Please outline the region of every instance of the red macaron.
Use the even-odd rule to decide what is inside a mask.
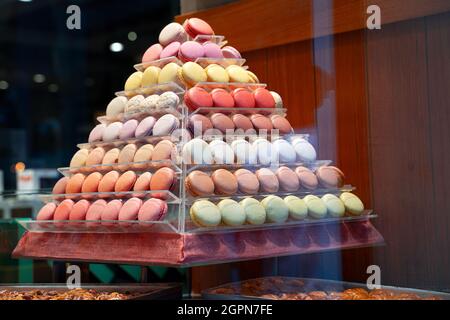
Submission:
[[[201,19],[197,18],[191,18],[186,20],[183,26],[184,26],[186,32],[191,38],[195,38],[198,35],[213,35],[214,33],[213,29],[211,27],[208,23]]]
[[[208,93],[205,89],[198,87],[193,87],[186,92],[184,97],[184,101],[186,105],[190,111],[194,111],[198,109],[199,108],[209,108],[213,106],[213,100],[210,93]]]
[[[266,89],[262,88],[257,88],[253,93],[253,94],[255,101],[255,106],[258,108],[274,108],[275,106],[275,101],[271,93]]]
[[[238,88],[234,90],[233,89],[232,95],[234,99],[236,108],[254,108],[255,106],[255,98],[253,94],[248,90],[244,88]]]
[[[210,92],[213,102],[213,106],[219,108],[232,108],[235,106],[235,102],[232,95],[227,91],[221,88],[217,88],[213,90]]]

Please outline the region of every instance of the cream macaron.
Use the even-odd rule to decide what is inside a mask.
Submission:
[[[349,192],[345,192],[340,195],[340,199],[343,201],[346,211],[351,215],[357,216],[362,214],[364,211],[364,205],[362,201],[355,195]]]
[[[297,220],[302,220],[306,218],[308,213],[308,208],[305,202],[301,199],[296,196],[291,195],[284,198],[284,202],[285,202],[289,209],[289,215],[292,219]]]
[[[220,211],[222,217],[222,221],[225,225],[232,226],[239,226],[244,224],[246,220],[246,214],[243,207],[239,203],[234,200],[230,199],[225,199],[220,201],[217,205]]]
[[[191,206],[190,211],[190,215],[191,219],[197,226],[204,227],[214,227],[220,224],[222,218],[221,213],[218,207],[213,203],[207,200],[198,200]]]
[[[321,197],[327,208],[328,213],[333,217],[340,217],[344,216],[345,212],[345,207],[343,201],[335,195],[333,194],[326,194]]]
[[[319,219],[324,218],[327,214],[327,208],[324,202],[321,198],[318,197],[313,195],[308,195],[302,200],[304,200],[308,208],[308,215],[312,217],[312,218]]]
[[[265,209],[267,216],[267,221],[275,223],[280,223],[284,222],[288,219],[289,215],[289,209],[283,199],[279,197],[274,195],[270,195],[262,200],[261,203]]]
[[[266,211],[263,205],[257,199],[251,198],[245,198],[239,203],[244,210],[244,211],[246,215],[246,222],[253,225],[259,225],[264,223],[266,219]]]

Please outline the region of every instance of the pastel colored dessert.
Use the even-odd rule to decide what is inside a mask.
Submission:
[[[344,216],[345,212],[345,207],[343,201],[335,195],[333,194],[326,194],[321,197],[322,200],[325,204],[327,208],[328,214],[332,216],[333,217],[340,217]]]
[[[289,217],[295,220],[302,220],[306,218],[308,213],[308,208],[305,202],[301,199],[295,196],[291,195],[284,197],[284,202],[285,202],[289,210]]]
[[[201,114],[195,114],[189,117],[189,127],[194,134],[194,136],[198,136],[213,128],[212,122],[211,122],[209,118]]]
[[[163,109],[170,108],[174,109],[178,107],[180,100],[179,96],[175,93],[171,91],[166,91],[160,95],[156,103],[156,108],[160,110]]]
[[[135,132],[134,134],[136,138],[140,138],[151,135],[152,130],[156,122],[156,120],[153,116],[149,116],[140,121],[140,122],[136,128]]]
[[[150,190],[170,190],[174,184],[175,182],[175,174],[174,170],[168,167],[164,167],[159,169],[153,174],[153,175],[150,182]],[[160,197],[155,194],[154,197]]]
[[[226,70],[229,76],[230,82],[246,83],[250,81],[247,71],[243,68],[237,65],[231,65],[226,68]]]
[[[160,98],[161,97],[157,94],[152,94],[152,95],[145,97],[143,101],[140,102],[140,107],[141,107],[143,112],[152,112],[156,107],[157,109],[157,104]]]
[[[103,133],[106,128],[106,124],[97,124],[92,130],[89,135],[88,140],[89,143],[99,141],[101,141],[103,136]]]
[[[102,141],[109,142],[118,139],[120,131],[123,125],[121,122],[113,122],[107,126],[103,133]]]
[[[213,203],[207,200],[198,200],[192,205],[189,212],[191,219],[197,226],[204,227],[214,227],[219,225],[222,218],[221,213],[218,207]]]
[[[270,169],[266,168],[259,168],[255,173],[257,177],[260,184],[260,188],[262,192],[269,193],[273,193],[278,191],[279,189],[279,181],[277,177]]]
[[[120,175],[117,171],[111,171],[107,173],[103,176],[103,177],[99,183],[98,187],[98,191],[104,193],[113,192],[117,181],[119,179]]]
[[[171,159],[173,154],[175,153],[175,145],[169,140],[161,140],[161,141],[157,143],[153,150],[152,155],[152,161],[167,160]]]
[[[208,196],[213,195],[215,186],[213,181],[211,177],[206,173],[198,170],[194,170],[186,177],[185,184],[186,188],[191,195],[196,196]]]
[[[318,184],[318,180],[316,175],[309,169],[305,167],[301,166],[300,166],[295,169],[295,173],[296,173],[298,177],[300,182],[300,186],[308,190],[314,190],[317,188]]]
[[[251,120],[246,116],[242,114],[234,114],[232,117],[232,121],[234,122],[236,129],[240,129],[244,131],[245,134],[245,132],[249,133],[254,131],[254,128]]]
[[[149,191],[150,189],[150,183],[152,176],[153,175],[149,172],[144,172],[137,178],[135,183],[133,187],[133,191]],[[137,193],[133,195],[136,196],[136,197],[145,194],[143,193]]]
[[[141,86],[143,87],[147,87],[152,86],[158,84],[158,78],[161,71],[162,70],[158,67],[154,66],[150,66],[144,70],[142,77]]]
[[[127,98],[123,96],[119,96],[112,99],[107,106],[106,111],[106,116],[109,118],[114,118],[123,113],[125,110],[128,99]]]
[[[102,212],[101,211],[101,215],[100,219],[102,220],[106,220],[113,221],[118,220],[119,216],[119,213],[122,207],[122,201],[118,200],[119,199],[114,199],[106,204],[106,206]]]
[[[134,119],[130,119],[124,123],[119,133],[119,139],[123,140],[133,138],[135,134],[135,131],[138,125],[138,121]]]
[[[284,117],[280,115],[276,114],[275,114],[270,117],[270,119],[271,121],[274,129],[278,129],[281,134],[289,134],[293,132],[293,129],[291,125],[288,120]]]
[[[266,213],[265,209],[261,203],[257,200],[253,198],[246,198],[239,202],[239,203],[244,210],[244,211],[246,215],[246,222],[253,225],[259,225],[264,223],[266,219]]]
[[[332,166],[321,166],[315,172],[318,180],[321,185],[325,188],[330,188],[330,189],[343,187],[344,181],[344,175],[342,171],[336,167]]]
[[[79,220],[77,221],[85,220],[87,212],[90,206],[90,202],[85,199],[84,199],[77,201],[73,206],[71,212],[70,210],[69,219],[70,220]]]
[[[258,83],[260,82],[257,76],[252,72],[248,70],[247,69],[247,73],[249,78],[249,82],[252,83]]]
[[[239,169],[234,172],[234,176],[236,177],[238,185],[238,189],[241,193],[248,194],[257,194],[260,188],[260,183],[258,177],[252,172],[246,169]]]
[[[129,91],[137,89],[141,87],[143,73],[140,71],[136,71],[129,76],[125,83],[124,88],[125,91]]]
[[[73,194],[80,193],[82,188],[82,186],[86,177],[85,175],[81,173],[77,173],[70,177],[70,178],[67,183],[65,192],[67,193],[65,194]]]
[[[140,112],[142,111],[142,107],[141,106],[145,98],[143,95],[139,94],[134,96],[128,100],[126,106],[125,111],[126,113],[135,112]]]
[[[274,108],[275,106],[275,101],[272,95],[267,89],[263,88],[257,88],[253,93],[255,100],[255,106],[258,108]]]
[[[211,178],[214,184],[214,193],[221,195],[232,195],[236,193],[238,189],[238,183],[237,179],[234,174],[229,171],[225,169],[217,169],[212,173]]]
[[[52,194],[64,194],[66,190],[66,188],[69,178],[67,177],[62,177],[56,182],[52,190]]]
[[[292,146],[288,141],[281,139],[279,139],[272,142],[272,149],[275,155],[278,157],[277,162],[284,163],[291,163],[296,161],[296,154],[295,150]]]
[[[50,203],[45,204],[39,211],[37,215],[36,220],[41,221],[49,220],[53,220],[55,209],[56,211],[57,205],[54,203],[50,202]]]
[[[104,148],[100,147],[97,147],[91,151],[86,159],[86,166],[95,166],[101,164],[105,154],[105,152]]]
[[[257,138],[253,143],[253,148],[256,150],[258,162],[260,164],[267,165],[273,162],[274,163],[278,162],[278,155],[273,152],[272,143],[267,140],[268,139],[262,138]]]
[[[324,218],[326,216],[327,212],[327,208],[325,204],[322,199],[314,195],[308,195],[303,199],[306,204],[308,208],[308,215],[316,219]]]
[[[171,82],[177,82],[179,81],[178,74],[179,69],[182,68],[176,63],[172,62],[167,64],[161,69],[161,70],[158,77],[158,82],[159,84]]]
[[[142,200],[134,197],[135,198],[131,198],[124,202],[119,212],[118,220],[125,221],[132,221],[137,219],[139,211],[142,205]]]
[[[235,155],[232,148],[225,142],[222,140],[214,140],[209,143],[214,163],[219,164],[232,164],[236,161],[234,161]]]
[[[302,138],[296,138],[292,140],[292,145],[294,148],[297,154],[297,158],[299,161],[308,162],[312,162],[316,160],[317,155],[315,150],[311,143],[309,143],[306,139]]]
[[[276,170],[276,175],[279,181],[279,183],[281,190],[288,192],[294,192],[298,190],[299,188],[299,180],[297,176],[293,170],[287,167],[283,166]]]
[[[203,140],[198,138],[194,138],[188,142],[183,146],[182,153],[183,161],[187,164],[213,164],[213,159],[211,149],[208,143]]]
[[[163,47],[161,44],[157,43],[152,45],[147,49],[142,57],[142,63],[149,62],[159,59],[162,49],[163,51]]]
[[[183,26],[187,34],[193,39],[198,35],[213,35],[214,33],[213,29],[211,27],[208,23],[201,19],[197,18],[190,18],[185,21],[185,22]]]
[[[235,155],[236,161],[236,163],[241,164],[256,164],[257,162],[257,153],[255,148],[248,141],[241,139],[237,139],[239,140],[236,140],[231,143],[231,147]]]
[[[161,60],[162,59],[170,57],[178,57],[181,45],[181,43],[177,41],[175,41],[166,46],[162,51],[160,55]]]
[[[223,133],[226,134],[228,129],[229,130],[233,130],[234,132],[235,127],[234,123],[229,117],[222,113],[215,113],[210,116],[210,119],[213,125],[213,127],[219,130]]]
[[[240,52],[235,48],[231,46],[226,46],[221,49],[223,54],[224,58],[233,59],[240,59],[242,58]]]
[[[232,95],[234,99],[236,108],[254,108],[255,106],[255,99],[253,94],[248,89],[242,88],[238,88],[234,90],[233,89]]]
[[[102,213],[105,209],[107,205],[106,201],[102,199],[99,199],[90,204],[85,217],[86,221],[97,221],[101,220]]]
[[[225,199],[220,201],[217,205],[220,211],[222,217],[222,221],[225,225],[232,226],[239,226],[244,224],[246,219],[246,214],[243,208],[239,203],[234,200],[230,199]]]
[[[126,170],[130,167],[129,163],[133,162],[134,157],[137,150],[137,146],[134,144],[127,144],[120,152],[118,159],[118,163],[117,168],[119,170]]]
[[[232,95],[227,91],[221,88],[216,88],[211,91],[211,95],[213,102],[213,106],[219,108],[233,108],[235,103]]]
[[[103,176],[101,173],[97,172],[93,172],[86,177],[82,185],[81,192],[84,193],[89,193],[98,192],[98,186]]]
[[[190,111],[194,111],[200,108],[209,108],[213,106],[213,101],[211,95],[205,89],[198,87],[193,87],[186,91],[186,92],[184,96],[184,102]]]
[[[139,210],[138,215],[138,221],[159,221],[163,220],[166,215],[168,211],[168,206],[166,202],[160,199],[155,198],[151,198],[144,202]]]
[[[103,170],[110,170],[114,167],[109,165],[117,164],[120,152],[120,149],[116,148],[112,148],[106,152],[102,160],[102,165],[105,165],[100,168]]]
[[[69,216],[74,204],[73,200],[69,199],[65,199],[58,205],[54,213],[54,218],[52,219],[61,221],[62,220],[69,220]]]
[[[146,162],[151,161],[154,148],[153,145],[149,144],[144,144],[146,145],[141,146],[136,152],[133,159],[133,162]],[[141,163],[137,164],[133,164],[136,169],[144,169],[148,165]]]
[[[184,63],[182,67],[178,71],[178,78],[188,87],[192,87],[199,82],[202,82],[207,81],[207,76],[205,70],[198,64],[194,62],[190,61],[185,63]]]
[[[86,160],[89,154],[89,150],[87,149],[80,149],[74,154],[70,162],[70,168],[76,168],[80,167],[85,166],[86,162]]]
[[[132,171],[126,171],[118,178],[114,187],[114,191],[117,192],[126,192],[131,190],[132,189],[137,178],[136,173]]]
[[[215,82],[224,83],[229,82],[229,76],[227,72],[222,66],[215,64],[209,64],[205,69],[205,70],[207,77],[207,81],[210,82]]]
[[[250,116],[250,119],[255,129],[260,130],[265,130],[269,131],[273,129],[272,123],[269,118],[261,114],[254,114]]]
[[[268,222],[279,223],[285,222],[289,216],[289,209],[283,199],[277,196],[271,195],[262,200],[261,203],[265,209]]]
[[[220,46],[212,42],[208,42],[210,41],[203,43],[204,52],[204,56],[209,58],[220,59],[224,57],[221,49]]]
[[[178,54],[178,58],[183,62],[194,61],[198,58],[203,57],[205,53],[203,46],[199,43],[194,41],[187,41],[183,43],[182,43],[179,49]]]
[[[153,127],[153,135],[156,136],[162,136],[171,134],[172,132],[180,126],[180,122],[178,118],[171,114],[165,114],[157,120]]]
[[[181,43],[187,40],[187,35],[185,30],[183,26],[180,24],[176,22],[172,22],[165,26],[161,31],[159,35],[159,42],[162,46],[167,47],[170,43],[177,42]]]
[[[340,199],[343,201],[346,211],[351,215],[356,216],[361,215],[364,211],[364,205],[362,201],[355,195],[349,192],[345,192],[340,195]]]
[[[283,102],[281,97],[278,93],[274,91],[270,91],[271,94],[274,99],[275,103],[275,107],[278,108],[283,108]]]

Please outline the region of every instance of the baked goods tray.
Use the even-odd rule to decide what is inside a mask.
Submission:
[[[198,113],[207,116],[209,116],[215,113],[223,113],[229,116],[236,114],[250,115],[253,114],[263,114],[268,116],[276,114],[280,115],[285,116],[287,112],[287,108],[240,108],[234,107],[230,108],[218,107],[210,107],[208,108],[204,107],[195,109],[197,110],[188,113],[191,116]]]
[[[115,95],[118,96],[132,97],[138,95],[142,95],[147,96],[155,94],[161,94],[168,91],[172,91],[180,97],[184,94],[185,90],[180,84],[173,82],[163,83],[139,88],[132,90],[125,90],[116,92]]]
[[[180,284],[172,283],[139,284],[138,284],[133,283],[129,284],[106,285],[102,284],[85,284],[81,285],[81,290],[91,290],[108,294],[113,293],[118,293],[127,295],[126,300],[165,300],[170,299],[177,300],[182,298],[182,289]],[[65,293],[69,290],[66,285],[50,284],[23,284],[19,285],[11,284],[2,284],[0,287],[0,301],[5,293],[2,291],[13,291],[27,294],[27,298],[34,296],[39,297],[48,292],[54,297],[61,293]]]
[[[139,138],[124,139],[120,139],[109,141],[97,141],[77,144],[78,149],[91,149],[97,147],[110,147],[110,148],[123,146],[129,144],[147,144],[147,143],[155,145],[157,143],[162,140],[169,140],[175,143],[182,141],[183,136],[181,130],[178,134],[174,133],[170,135],[150,136]]]
[[[180,104],[176,107],[170,105],[158,107],[151,107],[141,108],[136,111],[127,111],[118,115],[113,117],[109,117],[105,115],[97,117],[97,121],[102,124],[109,124],[113,122],[121,122],[123,123],[129,120],[134,119],[139,121],[149,116],[153,116],[157,118],[163,115],[167,114],[171,114],[175,116],[180,119],[185,115],[184,105]]]
[[[221,88],[226,90],[229,91],[233,90],[237,88],[245,88],[253,91],[257,89],[258,88],[264,88],[268,85],[264,83],[251,83],[229,82],[209,82],[205,81],[207,82],[200,82],[196,83],[195,87],[200,87],[204,89],[209,92],[210,91],[217,88]]]
[[[373,299],[374,300],[403,300],[410,299],[414,300],[421,299],[434,299],[450,300],[450,294],[448,293],[421,290],[389,286],[383,286],[378,290],[370,291],[365,284],[339,281],[309,278],[280,277],[276,276],[253,279],[240,282],[230,283],[208,289],[202,292],[202,297],[206,299],[220,299],[233,300],[250,299],[301,300],[338,300],[342,299],[361,300]]]

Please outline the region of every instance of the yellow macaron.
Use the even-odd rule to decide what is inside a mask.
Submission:
[[[229,82],[229,77],[227,71],[221,66],[216,64],[212,64],[208,66],[205,69],[207,76],[207,81],[214,82],[222,82],[226,83]]]
[[[178,80],[178,71],[181,67],[179,65],[173,62],[164,66],[159,73],[158,78],[158,82],[159,84],[171,82],[177,82]]]
[[[142,79],[143,74],[141,71],[136,71],[129,76],[125,83],[124,90],[128,91],[129,90],[134,90],[141,87]]]
[[[235,65],[231,65],[226,68],[226,70],[229,76],[231,82],[247,83],[250,81],[248,73],[245,69],[239,66]]]
[[[185,62],[178,73],[179,74],[179,78],[189,87],[195,86],[196,83],[201,82],[207,81],[207,76],[205,70],[198,64],[194,62]]]
[[[150,86],[158,84],[158,78],[161,71],[162,70],[158,67],[154,66],[150,66],[144,71],[142,77],[142,81],[141,86],[144,87]]]

